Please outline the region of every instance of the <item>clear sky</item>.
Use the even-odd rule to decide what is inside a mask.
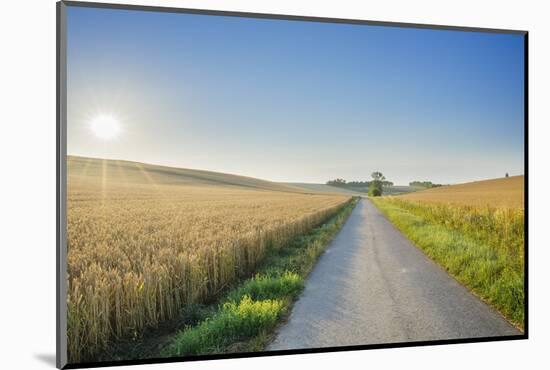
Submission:
[[[150,163],[239,174],[275,181],[304,182],[324,182],[337,176],[349,180],[368,180],[372,171],[379,170],[398,185],[414,180],[429,180],[440,183],[457,183],[524,173],[523,36],[513,35],[276,20],[68,7],[68,154],[132,160]],[[89,124],[100,115],[114,116],[121,130],[115,139],[106,140],[93,134]]]

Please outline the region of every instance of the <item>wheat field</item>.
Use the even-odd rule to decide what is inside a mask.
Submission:
[[[270,248],[281,248],[290,238],[307,232],[325,221],[349,201],[350,196],[307,192],[288,186],[240,176],[148,165],[135,162],[104,160],[69,156],[68,161],[68,267],[68,352],[70,363],[93,358],[94,354],[107,347],[112,339],[139,335],[144,328],[156,326],[159,322],[172,318],[184,305],[207,301],[241,278],[252,274]]]
[[[518,209],[524,207],[524,175],[505,178],[493,179],[428,189],[398,196],[400,199],[416,201],[439,203],[447,203],[471,206],[486,206],[500,208],[511,208]]]

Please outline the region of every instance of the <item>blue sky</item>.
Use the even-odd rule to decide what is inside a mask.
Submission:
[[[138,161],[239,174],[276,181],[321,182],[337,177],[365,181],[375,169],[399,185],[414,180],[429,180],[442,183],[457,183],[524,173],[523,36],[513,35],[227,17],[68,7],[68,154]],[[120,122],[121,132],[115,140],[102,140],[90,133],[89,122],[99,114],[111,114]]]

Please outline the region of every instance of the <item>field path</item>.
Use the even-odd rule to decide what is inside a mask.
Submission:
[[[363,199],[358,204],[342,229],[322,256],[307,280],[304,292],[295,304],[287,322],[280,327],[273,341],[268,345],[267,350],[331,347],[338,346],[497,336],[522,334],[495,311],[464,288],[404,237],[378,210],[370,201]]]

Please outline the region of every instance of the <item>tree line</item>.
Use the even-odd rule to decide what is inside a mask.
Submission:
[[[372,182],[373,181],[349,181],[349,182],[344,179],[337,178],[337,179],[327,181],[326,183],[327,185],[344,187],[351,188],[365,188],[369,187]],[[381,182],[383,186],[392,186],[395,184],[394,183],[390,181],[385,180]]]
[[[411,181],[413,182],[409,182],[409,186],[418,187],[431,188],[444,186],[441,184],[435,184],[430,181]]]
[[[340,187],[345,188],[352,190],[357,190],[361,189],[368,188],[368,194],[371,196],[379,196],[383,194],[383,188],[386,186],[394,186],[393,182],[386,180],[385,176],[380,172],[376,171],[371,174],[372,180],[368,181],[352,181],[348,182],[344,179],[338,178],[326,182],[327,185]]]

